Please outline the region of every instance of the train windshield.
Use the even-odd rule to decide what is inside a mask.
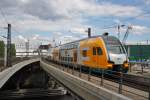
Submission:
[[[124,52],[124,51],[121,45],[106,45],[107,47],[107,49],[109,53],[118,54],[123,54]]]
[[[109,53],[118,54],[124,54],[125,52],[123,48],[123,47],[120,42],[116,37],[108,36],[106,37],[104,37],[104,41],[106,45],[107,49],[107,50]]]

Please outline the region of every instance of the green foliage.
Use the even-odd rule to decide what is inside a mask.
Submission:
[[[12,44],[11,46],[11,50],[12,56],[16,56],[16,53],[15,44]]]
[[[3,58],[4,57],[5,45],[3,41],[0,41],[0,58]],[[16,53],[15,44],[11,44],[11,52],[12,56],[16,56]]]
[[[4,57],[4,49],[5,45],[3,41],[0,41],[0,56],[1,58]]]

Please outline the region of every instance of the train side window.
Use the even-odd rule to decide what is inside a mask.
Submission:
[[[97,48],[93,47],[93,55],[96,55],[96,49]]]
[[[64,57],[64,60],[67,61],[67,57]]]
[[[87,50],[83,50],[82,53],[83,57],[87,57]]]
[[[97,47],[97,53],[98,55],[102,55],[102,49],[99,47]]]

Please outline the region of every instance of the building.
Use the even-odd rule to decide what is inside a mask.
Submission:
[[[46,45],[40,45],[38,49],[38,50],[40,53],[40,55],[47,55],[49,50],[52,46],[53,45],[50,44]]]
[[[150,44],[129,44],[124,47],[126,48],[129,58],[130,61],[144,61],[150,59]]]

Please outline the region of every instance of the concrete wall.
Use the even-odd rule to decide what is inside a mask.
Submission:
[[[9,78],[22,68],[29,64],[33,63],[34,62],[40,61],[40,59],[29,59],[31,60],[27,60],[14,65],[13,66],[6,69],[1,72],[0,73],[0,88],[2,88],[2,86],[6,83]]]

